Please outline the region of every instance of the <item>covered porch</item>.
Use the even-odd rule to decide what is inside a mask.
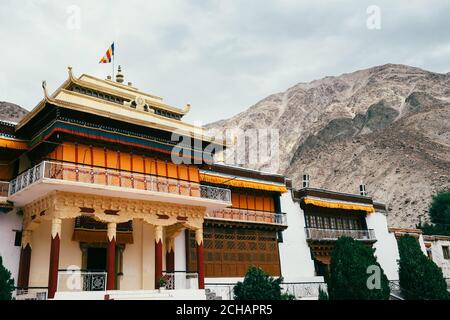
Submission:
[[[23,207],[24,225],[18,282],[18,286],[23,294],[18,296],[33,298],[34,294],[51,299],[187,299],[205,299],[204,284],[203,239],[203,223],[206,207],[181,205],[141,200],[134,200],[56,191]],[[198,268],[195,272],[186,273],[185,229],[194,231],[197,244]],[[165,288],[160,288],[160,284],[165,284]]]

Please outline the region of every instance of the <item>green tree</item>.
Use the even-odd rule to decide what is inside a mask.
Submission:
[[[450,191],[445,191],[447,192],[442,192],[433,197],[429,210],[429,215],[432,223],[420,224],[416,227],[421,228],[424,234],[445,235],[450,235]]]
[[[318,300],[329,300],[328,294],[327,294],[326,290],[323,290],[322,287],[319,287],[319,291]]]
[[[0,300],[11,300],[12,298],[12,293],[14,290],[14,279],[11,277],[11,273],[3,266],[3,261],[1,255],[0,257]]]
[[[377,261],[374,255],[374,249],[351,238],[347,237],[340,237],[336,242],[331,257],[330,274],[327,280],[329,300],[387,300],[390,295],[389,282],[383,270]]]
[[[282,292],[281,285],[283,279],[282,277],[274,278],[260,268],[252,266],[248,270],[243,281],[236,284],[233,290],[235,300],[280,300],[293,299],[293,297]]]
[[[398,246],[400,258],[399,263],[399,273],[400,287],[404,298],[408,300],[436,300],[449,299],[449,294],[447,290],[447,285],[441,269],[423,253],[416,238],[408,235],[404,235],[398,239]]]

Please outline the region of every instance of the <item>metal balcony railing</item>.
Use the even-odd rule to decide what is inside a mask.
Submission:
[[[16,293],[15,299],[18,300],[47,300],[48,290],[48,288],[44,287],[30,287],[28,288],[17,288]]]
[[[9,182],[5,181],[0,181],[0,197],[7,197],[9,193]]]
[[[250,222],[267,223],[283,225],[287,225],[287,218],[286,214],[277,213],[269,212],[254,210],[238,209],[232,208],[225,208],[227,209],[218,210],[208,213],[208,218],[217,219],[223,219]]]
[[[110,186],[131,189],[176,194],[184,196],[196,197],[227,202],[231,202],[231,191],[227,189],[203,185],[194,182],[154,175],[97,167],[61,162],[47,161],[43,161],[20,175],[9,183],[9,194],[10,196],[44,178],[47,179],[76,182],[101,186]]]
[[[331,229],[309,228],[305,228],[306,232],[306,236],[307,240],[336,240],[342,236],[350,237],[356,240],[361,240],[372,241],[376,240],[374,230],[372,229],[361,230],[339,229]]]
[[[184,289],[198,289],[198,273],[194,272],[180,271],[163,271],[163,277],[166,281],[165,287],[167,290]]]
[[[106,291],[107,285],[107,273],[104,271],[94,271],[75,269],[60,269],[58,272],[58,291],[63,292],[72,292],[95,291]]]
[[[281,283],[282,292],[287,293],[294,296],[296,300],[301,299],[317,299],[319,295],[319,287],[326,292],[327,291],[327,287],[326,283],[322,282],[290,282],[288,283]],[[234,300],[234,295],[233,290],[236,284],[234,283],[205,283],[205,289],[210,292],[212,292],[223,300]]]

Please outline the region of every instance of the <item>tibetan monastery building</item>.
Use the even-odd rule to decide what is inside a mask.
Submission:
[[[0,123],[0,145],[1,151],[0,179],[2,183],[1,208],[3,212],[14,212],[23,219],[17,231],[20,250],[17,274],[17,287],[27,292],[43,290],[49,299],[94,298],[119,299],[125,295],[129,298],[188,299],[205,299],[205,280],[242,277],[251,265],[260,266],[274,276],[282,275],[278,243],[282,232],[288,226],[280,205],[280,198],[287,190],[284,177],[212,163],[213,154],[204,153],[206,145],[222,151],[226,146],[223,142],[205,135],[202,129],[181,120],[189,110],[189,105],[181,109],[167,105],[161,98],[123,83],[123,76],[119,71],[116,81],[100,79],[86,74],[76,78],[69,67],[68,79],[53,93],[49,95],[44,81],[44,99],[17,124]],[[183,145],[183,164],[172,160],[172,151],[179,142],[172,139],[173,132],[190,142]],[[171,290],[157,290],[161,285]]]

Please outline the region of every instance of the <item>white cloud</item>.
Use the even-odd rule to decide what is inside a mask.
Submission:
[[[187,119],[208,122],[234,115],[272,93],[284,90],[297,83],[385,63],[411,63],[417,66],[439,72],[450,72],[450,60],[447,53],[450,42],[447,35],[450,25],[448,17],[450,6],[446,1],[431,0],[402,2],[386,1],[296,1],[216,0],[202,1],[164,0],[115,2],[107,1],[19,1],[7,0],[0,3],[0,40],[2,44],[0,99],[16,103],[30,110],[42,97],[40,82],[46,79],[50,89],[55,89],[67,77],[66,66],[72,65],[76,74],[89,73],[103,78],[112,71],[109,65],[99,65],[98,61],[113,40],[116,44],[116,64],[122,64],[126,79],[141,89],[163,97],[168,102],[181,107],[189,101],[194,106]],[[377,4],[382,12],[382,30],[366,29],[367,6]],[[67,7],[77,5],[81,10],[81,30],[67,28]]]

